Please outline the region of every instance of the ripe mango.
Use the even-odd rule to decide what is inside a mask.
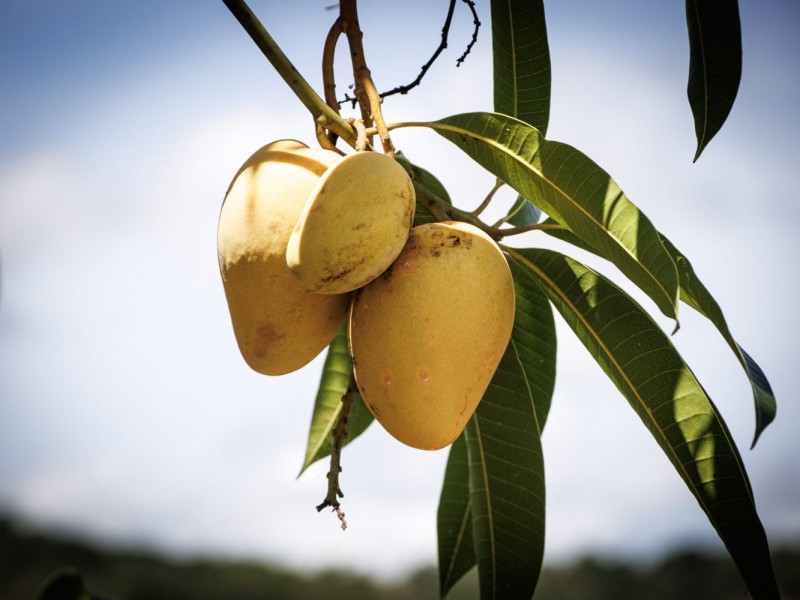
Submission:
[[[407,445],[421,449],[439,449],[453,442],[463,430],[487,388],[509,342],[514,319],[515,299],[512,276],[504,255],[492,239],[478,228],[459,222],[422,224],[412,229],[404,248],[392,265],[383,275],[354,294],[349,323],[349,340],[358,388],[369,410],[390,434]]]
[[[236,339],[243,358],[253,370],[268,375],[281,375],[298,369],[313,359],[331,342],[346,320],[351,295],[318,295],[302,287],[286,265],[285,254],[290,235],[311,192],[324,172],[342,158],[336,152],[309,148],[296,140],[278,140],[259,149],[243,165],[234,178],[225,196],[218,223],[218,256],[220,270]]]
[[[415,207],[415,195],[412,182],[405,170],[391,157],[375,152],[357,152],[332,165],[320,179],[312,193],[290,237],[286,253],[286,262],[303,286],[317,293],[328,294],[346,293],[366,285],[386,270],[403,248],[413,222]]]

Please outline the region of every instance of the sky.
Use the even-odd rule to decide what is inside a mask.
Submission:
[[[404,447],[375,424],[344,450],[342,484],[348,529],[342,533],[335,515],[314,510],[326,492],[324,460],[299,477],[322,357],[289,376],[265,377],[249,370],[237,351],[217,266],[216,226],[223,195],[240,164],[259,146],[282,137],[314,142],[312,120],[221,2],[118,3],[5,0],[0,10],[0,511],[36,525],[86,535],[115,547],[136,544],[181,555],[207,554],[268,559],[296,568],[343,567],[391,578],[436,561],[436,508],[448,451],[426,452]],[[694,165],[694,130],[685,94],[689,47],[682,3],[574,0],[546,3],[553,76],[549,137],[578,147],[609,172],[636,205],[683,251],[723,309],[735,338],[760,363],[776,393],[779,413],[754,450],[749,450],[754,428],[751,389],[736,359],[712,326],[685,306],[674,342],[726,419],[748,469],[761,519],[774,546],[800,539],[798,371],[796,225],[800,217],[795,187],[799,106],[800,6],[788,0],[741,1],[744,63],[740,92],[727,123]],[[559,342],[556,393],[543,439],[547,488],[546,561],[556,563],[592,552],[621,558],[650,557],[691,542],[718,550],[722,546],[701,510],[635,414],[558,317]],[[479,41],[461,68],[454,65],[471,35],[471,16],[460,6],[447,49],[417,90],[385,101],[387,122],[434,120],[454,113],[492,109],[490,5],[479,0]],[[438,43],[447,4],[382,0],[360,3],[366,57],[379,89],[411,81]],[[318,90],[322,41],[335,16],[322,0],[254,2],[250,5],[297,67]],[[401,129],[392,140],[410,159],[437,175],[461,208],[475,208],[494,181],[456,148],[428,130]],[[672,326],[646,298],[626,286],[668,332]],[[348,82],[343,45],[336,60],[340,94]],[[556,242],[532,233],[514,244],[559,247]],[[621,283],[619,275],[604,262],[570,251]],[[500,194],[497,217],[513,198]]]

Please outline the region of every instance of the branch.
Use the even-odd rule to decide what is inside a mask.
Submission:
[[[470,213],[474,216],[477,217],[488,207],[497,191],[504,185],[504,182],[498,178],[495,184],[480,205]]]
[[[385,154],[394,157],[394,148],[382,114],[381,105],[382,101],[372,79],[370,70],[367,66],[362,43],[363,34],[359,25],[357,9],[357,0],[341,0],[340,5],[340,15],[343,29],[347,37],[350,49],[355,83],[355,95],[361,108],[362,118],[365,127],[369,128],[374,123],[377,129]]]
[[[383,98],[396,94],[406,95],[412,89],[421,83],[421,81],[426,74],[428,70],[447,46],[447,42],[456,0],[450,0],[448,11],[445,22],[442,29],[441,40],[438,47],[428,61],[423,65],[419,74],[411,83],[393,88],[393,89],[379,95]]]
[[[298,98],[310,112],[317,123],[323,122],[325,127],[352,145],[356,138],[356,134],[352,127],[334,110],[324,102],[297,70],[265,28],[253,13],[244,0],[222,0],[282,78]]]
[[[532,231],[545,230],[567,230],[565,226],[552,223],[542,223],[506,228],[488,225],[479,219],[473,212],[469,212],[459,209],[441,198],[417,182],[412,180],[417,201],[424,205],[438,221],[458,221],[470,223],[482,230],[498,242],[505,237],[516,235]]]
[[[478,33],[481,23],[477,15],[474,0],[462,0],[470,9],[472,13],[474,28],[472,38],[464,52],[455,63],[458,68],[465,60],[474,45],[477,41]]]
[[[354,373],[351,368],[350,378],[346,392],[342,397],[342,406],[337,423],[332,433],[332,445],[330,455],[330,469],[327,475],[328,481],[328,487],[327,494],[322,503],[316,506],[318,513],[327,507],[331,507],[336,513],[341,522],[341,529],[346,530],[345,513],[341,510],[338,498],[344,497],[339,484],[339,476],[342,471],[340,463],[341,451],[347,436],[347,429],[350,412],[351,412],[357,389]]]

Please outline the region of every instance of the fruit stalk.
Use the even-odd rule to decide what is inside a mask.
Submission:
[[[249,7],[244,0],[222,0],[244,29],[269,61],[273,67],[311,114],[316,121],[324,120],[327,128],[350,144],[355,142],[356,134],[352,127],[335,111],[326,104],[297,70]]]
[[[384,153],[394,157],[394,149],[389,132],[383,117],[381,108],[382,100],[378,91],[373,82],[370,71],[367,65],[362,42],[363,34],[359,25],[356,0],[341,0],[340,5],[340,19],[349,44],[355,82],[355,94],[360,106],[364,123],[367,128],[374,122],[380,138]]]

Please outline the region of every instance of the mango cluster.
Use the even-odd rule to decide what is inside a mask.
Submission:
[[[259,149],[239,169],[227,191],[220,214],[218,232],[219,265],[237,344],[247,364],[257,372],[275,376],[295,371],[309,362],[325,349],[346,322],[356,382],[366,406],[389,433],[402,442],[419,449],[439,449],[453,442],[464,428],[488,386],[509,341],[514,317],[514,288],[508,264],[496,243],[479,228],[460,222],[434,222],[413,227],[415,196],[413,184],[405,170],[393,158],[374,152],[359,152],[344,157],[333,151],[312,148],[293,140],[278,140]]]

